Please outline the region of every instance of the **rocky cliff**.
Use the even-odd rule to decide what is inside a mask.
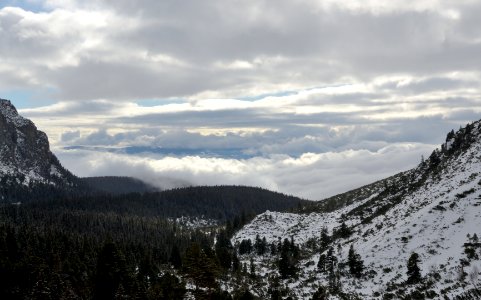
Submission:
[[[33,122],[19,115],[16,109],[9,100],[0,99],[0,178],[15,178],[18,183],[27,184],[34,183],[65,184],[72,185],[75,179],[73,175],[63,167],[55,156],[50,150],[47,135],[43,132],[38,130]]]

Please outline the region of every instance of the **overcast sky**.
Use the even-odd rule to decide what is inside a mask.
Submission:
[[[433,1],[329,0],[231,0],[171,0],[8,0],[0,2],[0,98],[10,99],[24,116],[32,119],[49,137],[52,148],[64,165],[77,175],[132,175],[167,187],[177,180],[194,184],[240,184],[259,186],[316,200],[357,187],[413,167],[443,141],[448,130],[481,118],[481,2],[472,0]]]

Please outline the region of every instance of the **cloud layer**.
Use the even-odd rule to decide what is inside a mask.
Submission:
[[[234,3],[217,0],[203,1],[181,1],[70,1],[35,1],[42,4],[46,11],[41,13],[33,13],[18,7],[5,7],[0,10],[1,37],[4,45],[1,49],[2,65],[0,76],[3,88],[48,86],[56,99],[100,99],[131,100],[145,98],[187,97],[192,98],[254,96],[263,93],[350,81],[368,81],[374,77],[403,74],[422,77],[430,77],[452,72],[478,72],[480,68],[481,4],[476,1],[417,1],[408,5],[395,0],[388,3],[377,1],[276,1],[275,5],[268,1],[239,1]]]
[[[131,174],[154,182],[170,177],[198,184],[242,184],[257,185],[315,199],[361,185],[413,166],[443,140],[446,132],[481,116],[481,3],[472,0],[452,1],[421,0],[413,2],[399,1],[313,1],[309,0],[247,1],[164,1],[30,0],[9,2],[0,6],[0,94],[20,95],[21,113],[30,118],[49,135],[52,146],[66,166],[81,175]],[[128,147],[141,147],[146,151],[124,154],[120,153]],[[96,151],[64,150],[73,145]],[[172,153],[160,155],[159,148],[172,149]]]
[[[68,167],[82,171],[82,176],[121,174],[137,177],[160,187],[167,188],[180,184],[205,185],[228,184],[258,186],[310,199],[318,200],[365,184],[391,175],[396,171],[407,170],[412,159],[420,159],[421,155],[432,149],[432,145],[412,144],[392,144],[377,151],[359,150],[360,151],[349,150],[337,152],[313,153],[306,153],[298,157],[292,157],[285,155],[272,155],[268,157],[255,157],[248,159],[235,159],[192,156],[177,157],[135,156],[115,153],[80,151],[61,151],[57,153],[62,162]]]

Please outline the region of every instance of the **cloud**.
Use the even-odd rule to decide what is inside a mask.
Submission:
[[[2,82],[18,82],[20,73],[25,88],[50,87],[58,99],[78,100],[111,99],[130,101],[140,98],[204,97],[209,95],[223,98],[274,93],[282,89],[303,89],[309,86],[336,84],[343,81],[366,82],[381,75],[440,76],[445,73],[461,71],[478,71],[480,67],[479,53],[481,46],[479,35],[480,21],[476,13],[481,11],[481,4],[471,1],[444,2],[424,1],[415,5],[403,5],[398,3],[382,4],[378,1],[339,3],[332,1],[277,1],[275,6],[266,1],[244,1],[234,4],[223,1],[84,1],[43,1],[47,11],[32,12],[16,7],[5,7],[0,10],[0,36],[5,43],[1,50],[3,69],[17,71],[0,73]]]
[[[195,185],[209,185],[234,184],[258,186],[310,199],[318,200],[383,178],[410,167],[414,167],[420,160],[421,155],[428,153],[433,149],[433,145],[423,144],[399,144],[389,145],[376,151],[360,150],[349,150],[337,152],[329,152],[318,154],[306,153],[297,157],[292,157],[284,155],[275,155],[267,157],[255,157],[248,159],[231,159],[193,156],[177,157],[147,157],[131,156],[117,153],[93,152],[79,150],[57,151],[58,156],[66,167],[77,170],[77,174],[82,176],[121,175],[134,176],[161,187],[166,187],[165,178],[170,178],[171,182],[188,182]]]
[[[19,91],[32,96],[20,112],[48,134],[55,151],[78,174],[119,174],[124,170],[141,177],[170,176],[198,184],[235,183],[258,185],[317,199],[394,173],[408,165],[413,165],[436,144],[442,142],[447,131],[479,118],[481,111],[481,40],[481,4],[475,1],[439,1],[423,0],[414,2],[369,0],[339,1],[281,0],[275,2],[252,0],[229,2],[218,0],[157,1],[35,0],[35,10],[21,2],[9,2],[10,7],[0,6],[0,92]],[[109,148],[143,147],[179,149],[182,155],[173,156],[150,153],[132,155],[61,150],[70,146]],[[44,107],[37,95],[48,96],[53,104]],[[239,153],[239,157],[230,157],[232,148]],[[230,155],[204,155],[223,152]]]

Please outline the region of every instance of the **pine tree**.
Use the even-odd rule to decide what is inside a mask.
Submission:
[[[297,265],[298,253],[298,248],[293,244],[293,240],[289,241],[287,238],[282,245],[281,249],[281,253],[279,263],[279,272],[282,278],[287,278],[296,275],[297,268],[296,263]]]
[[[421,276],[420,269],[418,265],[418,263],[420,263],[419,255],[415,252],[413,252],[409,258],[407,265],[407,277],[408,275],[407,283],[411,284],[415,284],[420,282],[422,278]]]
[[[175,269],[180,269],[182,266],[182,260],[178,246],[175,243],[172,248],[170,257],[169,261]]]
[[[250,276],[251,278],[255,278],[256,274],[255,272],[256,272],[255,268],[255,264],[253,260],[253,258],[251,258],[250,261]]]
[[[163,299],[182,300],[186,292],[185,284],[179,280],[176,276],[166,273],[154,284],[149,294],[149,299]]]
[[[186,275],[194,280],[196,284],[202,287],[215,288],[217,287],[216,279],[219,274],[219,268],[215,261],[215,257],[212,257],[212,254],[208,252],[208,249],[203,249],[196,243],[192,243],[190,247],[187,248],[185,257],[184,268]]]
[[[352,244],[351,244],[348,255],[348,266],[349,264],[350,273],[357,278],[359,278],[362,276],[362,272],[364,268],[363,261],[360,255],[356,253]]]
[[[326,264],[325,269],[330,273],[332,273],[336,267],[337,265],[337,257],[334,256],[334,251],[333,247],[330,247],[328,250],[326,257],[325,264]]]
[[[98,257],[96,274],[95,279],[94,294],[93,299],[113,299],[117,293],[122,281],[127,275],[125,264],[126,264],[122,254],[113,242],[107,242],[103,247]]]
[[[240,261],[236,253],[234,252],[233,256],[232,257],[232,268],[233,272],[237,273],[238,272],[240,271],[241,266]]]
[[[323,227],[321,231],[320,244],[320,251],[321,253],[325,251],[330,244],[331,242],[331,238],[328,233],[328,229],[325,227]]]
[[[338,236],[342,238],[347,238],[352,234],[352,230],[344,223],[346,222],[342,222],[342,223],[337,233],[338,233]]]
[[[327,300],[328,298],[328,293],[326,288],[322,286],[320,286],[315,293],[314,293],[312,298],[310,299],[313,300]]]
[[[254,247],[256,251],[257,255],[264,255],[266,251],[267,247],[267,245],[266,238],[260,239],[259,233],[258,235],[257,233],[255,240]]]
[[[326,256],[325,254],[321,254],[317,265],[318,269],[321,273],[325,273],[326,271]]]

